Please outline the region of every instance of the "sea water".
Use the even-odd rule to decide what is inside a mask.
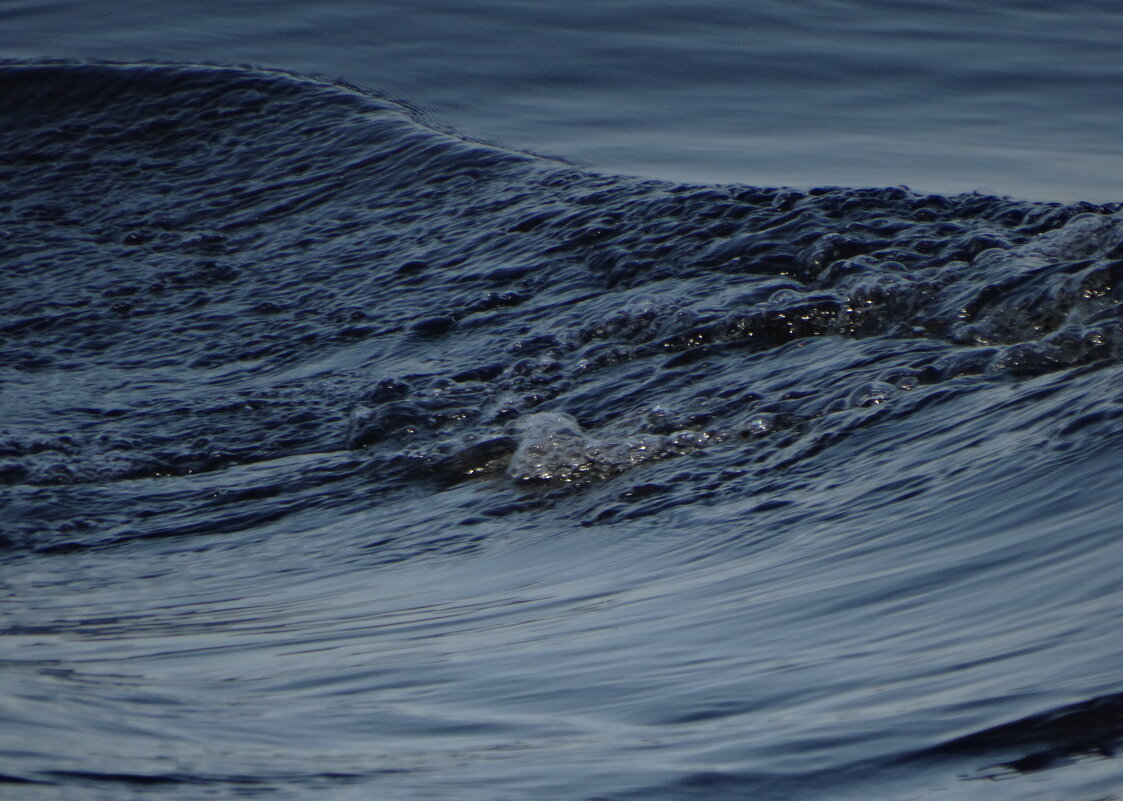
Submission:
[[[1001,135],[993,152],[1039,169],[1027,172],[941,133],[985,123],[960,115],[970,87],[916,100],[878,140],[883,162],[869,172],[843,124],[820,180],[809,178],[833,120],[875,118],[922,77],[899,67],[905,53],[946,88],[980,65],[938,54],[986,41],[994,92],[1082,107],[1078,76],[1108,75],[1119,53],[1104,43],[1119,19],[1111,7],[931,5],[906,13],[876,4],[820,3],[793,10],[627,3],[587,7],[508,2],[466,6],[245,5],[124,8],[6,3],[0,114],[0,796],[24,799],[218,798],[463,799],[1111,799],[1123,786],[1115,753],[1123,736],[1119,558],[1123,341],[1123,223],[1113,153],[1087,144],[1112,132],[1113,107],[1069,115],[1074,137],[1020,128],[1016,102],[980,112]],[[977,184],[923,165],[936,154],[991,169]],[[937,118],[935,149],[901,135]],[[1050,151],[1097,168],[1054,172]],[[1013,53],[1038,52],[1038,73],[1019,73]],[[771,97],[776,119],[731,101]],[[1107,98],[1119,85],[1093,80],[1084,90]],[[1063,70],[1044,39],[1073,55]],[[919,152],[910,175],[895,151]],[[756,63],[751,87],[732,73]],[[653,111],[658,91],[679,111]]]

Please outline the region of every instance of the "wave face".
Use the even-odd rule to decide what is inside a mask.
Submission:
[[[213,67],[11,64],[0,67],[0,446],[3,673],[0,775],[27,798],[202,797],[583,798],[1025,798],[1028,791],[1099,795],[1123,782],[1111,757],[1123,736],[1118,661],[1123,319],[1123,207],[918,195],[903,188],[798,190],[684,185],[610,177],[438,133],[415,122],[405,107],[349,87],[275,72]]]

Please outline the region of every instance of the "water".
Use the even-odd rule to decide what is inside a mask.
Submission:
[[[796,4],[639,0],[549,3],[520,0],[270,1],[268,15],[252,0],[203,3],[186,0],[125,5],[104,0],[3,0],[0,4],[0,58],[64,58],[250,64],[343,80],[399,98],[427,111],[430,123],[511,148],[561,156],[603,171],[683,182],[729,182],[773,186],[909,186],[918,191],[952,193],[975,191],[1049,201],[1118,202],[1121,168],[1117,145],[1123,134],[1123,13],[1115,0],[1080,0],[1062,6],[1038,0],[1002,0],[988,4],[951,0],[906,5],[890,0],[809,0]]]
[[[1092,193],[1076,172],[1051,202],[899,189],[769,188],[759,181],[703,186],[705,166],[686,151],[673,166],[695,182],[619,177],[566,163],[597,138],[554,149],[514,113],[461,135],[452,97],[478,100],[521,60],[501,53],[482,66],[468,44],[515,42],[504,27],[439,25],[453,10],[368,12],[408,52],[391,19],[468,43],[414,61],[463,69],[460,87],[374,57],[347,5],[332,14],[282,5],[247,38],[250,10],[106,13],[37,4],[8,9],[22,41],[5,55],[256,62],[294,70],[176,66],[12,65],[0,68],[0,481],[2,485],[0,774],[5,798],[787,799],[804,798],[1106,799],[1120,794],[1119,557],[1123,206],[1066,202]],[[559,38],[612,39],[614,9],[560,23],[575,10],[480,6],[514,28],[545,15]],[[603,113],[613,90],[566,87],[525,114]],[[687,35],[666,45],[696,50],[742,11],[715,7],[713,24],[676,17]],[[358,87],[307,77],[350,62]],[[551,62],[566,75],[602,70],[593,58]],[[893,23],[950,27],[954,10]],[[793,14],[775,25],[801,31],[820,18]],[[606,141],[629,131],[626,113],[599,133]],[[1112,54],[1095,52],[1070,69],[1097,70]],[[655,6],[647,24],[656,30],[677,12]],[[504,125],[529,139],[487,144]],[[599,124],[571,119],[556,141]],[[674,136],[634,150],[651,160]]]

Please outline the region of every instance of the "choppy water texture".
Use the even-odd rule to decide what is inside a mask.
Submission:
[[[3,483],[0,752],[5,798],[223,797],[453,799],[1111,798],[1123,784],[1115,751],[1123,738],[1119,623],[1123,305],[1122,207],[1031,203],[974,194],[946,197],[904,191],[696,186],[601,176],[426,129],[401,106],[353,88],[279,73],[210,67],[9,65],[0,69],[0,479]]]

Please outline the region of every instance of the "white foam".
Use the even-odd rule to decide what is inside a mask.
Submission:
[[[552,481],[571,482],[587,477],[602,477],[627,470],[641,463],[680,454],[701,447],[707,436],[696,432],[678,432],[670,436],[639,434],[616,439],[589,437],[573,417],[565,413],[543,412],[522,417],[515,426],[521,438],[506,472],[511,478],[521,481]]]

